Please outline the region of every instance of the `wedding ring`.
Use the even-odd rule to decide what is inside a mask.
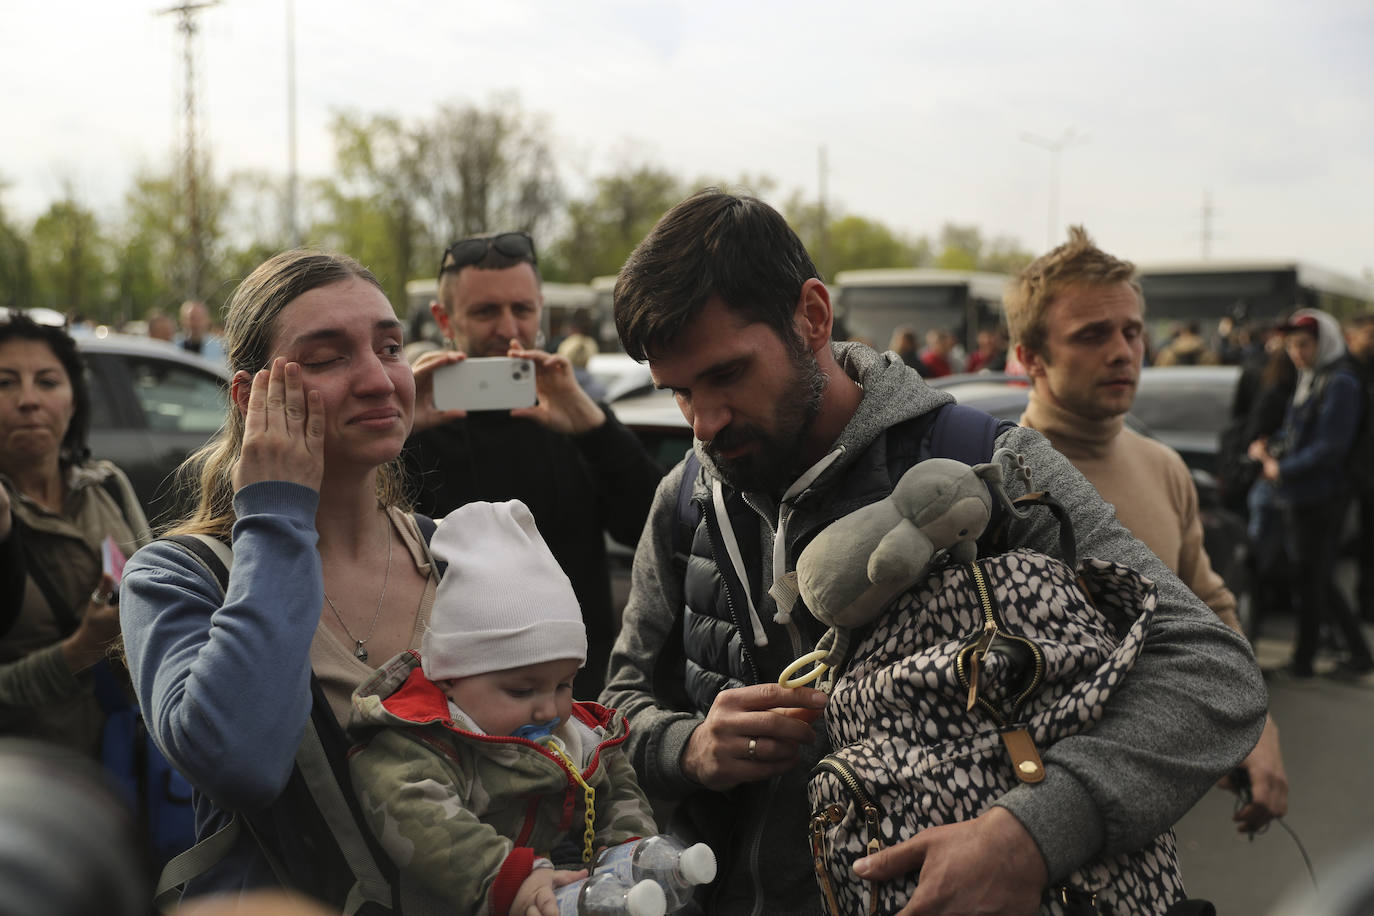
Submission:
[[[96,589],[90,596],[91,601],[98,604],[109,604],[114,595],[112,591],[103,591]]]
[[[752,760],[755,759],[757,746],[757,738],[751,737],[749,740],[747,754],[748,758]]]

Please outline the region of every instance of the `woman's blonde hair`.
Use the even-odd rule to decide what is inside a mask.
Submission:
[[[279,314],[289,303],[310,290],[355,278],[360,279],[382,290],[381,284],[366,267],[346,255],[298,248],[277,254],[258,267],[238,285],[228,303],[225,324],[227,356],[231,373],[243,370],[253,375],[267,364]],[[216,437],[188,458],[177,470],[178,488],[197,493],[197,506],[189,515],[169,526],[173,533],[204,534],[228,539],[234,525],[232,470],[241,452],[245,425],[243,416],[231,399],[225,423]],[[403,477],[398,458],[380,469],[377,478],[378,502],[387,507],[403,503]]]

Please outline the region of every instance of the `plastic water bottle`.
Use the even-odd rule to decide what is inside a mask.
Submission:
[[[652,880],[664,890],[668,913],[676,912],[689,901],[696,886],[712,882],[718,866],[711,848],[702,842],[686,848],[672,836],[659,834],[605,849],[595,863],[594,873],[611,872],[625,882]]]
[[[560,916],[666,916],[666,902],[663,889],[652,881],[646,880],[635,883],[623,881],[613,872],[600,872],[559,888],[555,892]]]

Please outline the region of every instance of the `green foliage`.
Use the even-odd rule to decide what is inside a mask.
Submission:
[[[551,218],[560,197],[546,124],[522,111],[514,96],[498,96],[489,107],[445,105],[430,119],[407,123],[388,115],[337,114],[331,126],[336,146],[337,178],[318,181],[313,187],[323,215],[312,227],[310,236],[358,258],[379,276],[393,302],[404,304],[406,280],[435,273],[441,251],[452,240],[485,232],[524,229],[536,235]]]
[[[34,222],[29,240],[34,286],[33,305],[109,320],[105,243],[94,213],[74,200],[69,189],[67,197],[54,203]]]
[[[1013,275],[1020,271],[1034,259],[1034,254],[1028,250],[1024,249],[1016,239],[1008,237],[998,237],[993,240],[983,254],[980,263],[980,269]]]
[[[199,268],[193,263],[188,229],[190,221],[180,183],[171,173],[138,172],[125,197],[122,223],[114,229],[112,244],[112,287],[115,307],[111,318],[139,318],[156,309],[174,313],[182,301],[192,298],[205,299],[214,311],[225,298],[230,275],[225,268],[225,258],[231,246],[229,235],[235,207],[249,199],[245,184],[235,178],[221,184],[209,179],[208,168],[198,183],[203,260]],[[244,234],[268,234],[271,228],[245,220]]]
[[[855,269],[926,266],[931,260],[930,242],[923,237],[909,238],[874,220],[836,210],[823,211],[819,204],[806,200],[797,192],[789,197],[783,208],[784,215],[806,245],[823,277],[832,277],[839,271]]]
[[[0,206],[0,307],[19,309],[31,307],[33,294],[33,280],[30,265],[28,245],[21,233],[9,222],[2,206]],[[5,186],[4,181],[0,180],[0,192]]]
[[[989,243],[985,242],[979,229],[974,226],[946,223],[940,233],[941,249],[934,266],[947,269],[972,270],[1014,274],[1030,262],[1035,257],[1014,239],[1007,237],[997,237]]]
[[[831,223],[829,229],[829,255],[837,270],[871,268],[916,266],[921,249],[880,223],[858,216],[846,216]]]
[[[589,282],[593,277],[616,274],[636,244],[645,236],[664,213],[685,196],[681,180],[661,168],[644,165],[627,172],[597,179],[587,199],[569,201],[566,208],[567,229],[551,248],[543,271],[548,278],[573,282]]]

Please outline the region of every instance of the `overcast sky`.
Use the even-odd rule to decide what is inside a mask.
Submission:
[[[911,234],[934,234],[945,221],[977,224],[987,236],[1010,235],[1038,254],[1047,244],[1053,155],[1023,138],[1079,137],[1060,153],[1059,227],[1081,221],[1106,249],[1139,262],[1198,258],[1203,250],[1203,199],[1211,195],[1213,259],[1300,258],[1356,275],[1374,266],[1374,4],[1366,0],[1068,2],[992,0],[929,2],[498,0],[480,3],[421,0],[295,0],[300,171],[304,177],[329,173],[334,155],[326,125],[335,110],[423,117],[444,102],[487,102],[499,91],[516,91],[525,109],[548,117],[563,181],[571,193],[617,165],[656,163],[682,176],[768,174],[778,181],[777,203],[794,189],[819,193],[819,149],[827,150],[829,203]],[[13,220],[35,218],[70,183],[99,213],[112,216],[138,167],[166,170],[174,144],[181,89],[181,45],[172,17],[153,14],[172,0],[12,0],[0,25],[0,174],[11,185],[0,199]],[[217,174],[245,168],[287,172],[286,0],[227,0],[199,15],[200,113]]]

